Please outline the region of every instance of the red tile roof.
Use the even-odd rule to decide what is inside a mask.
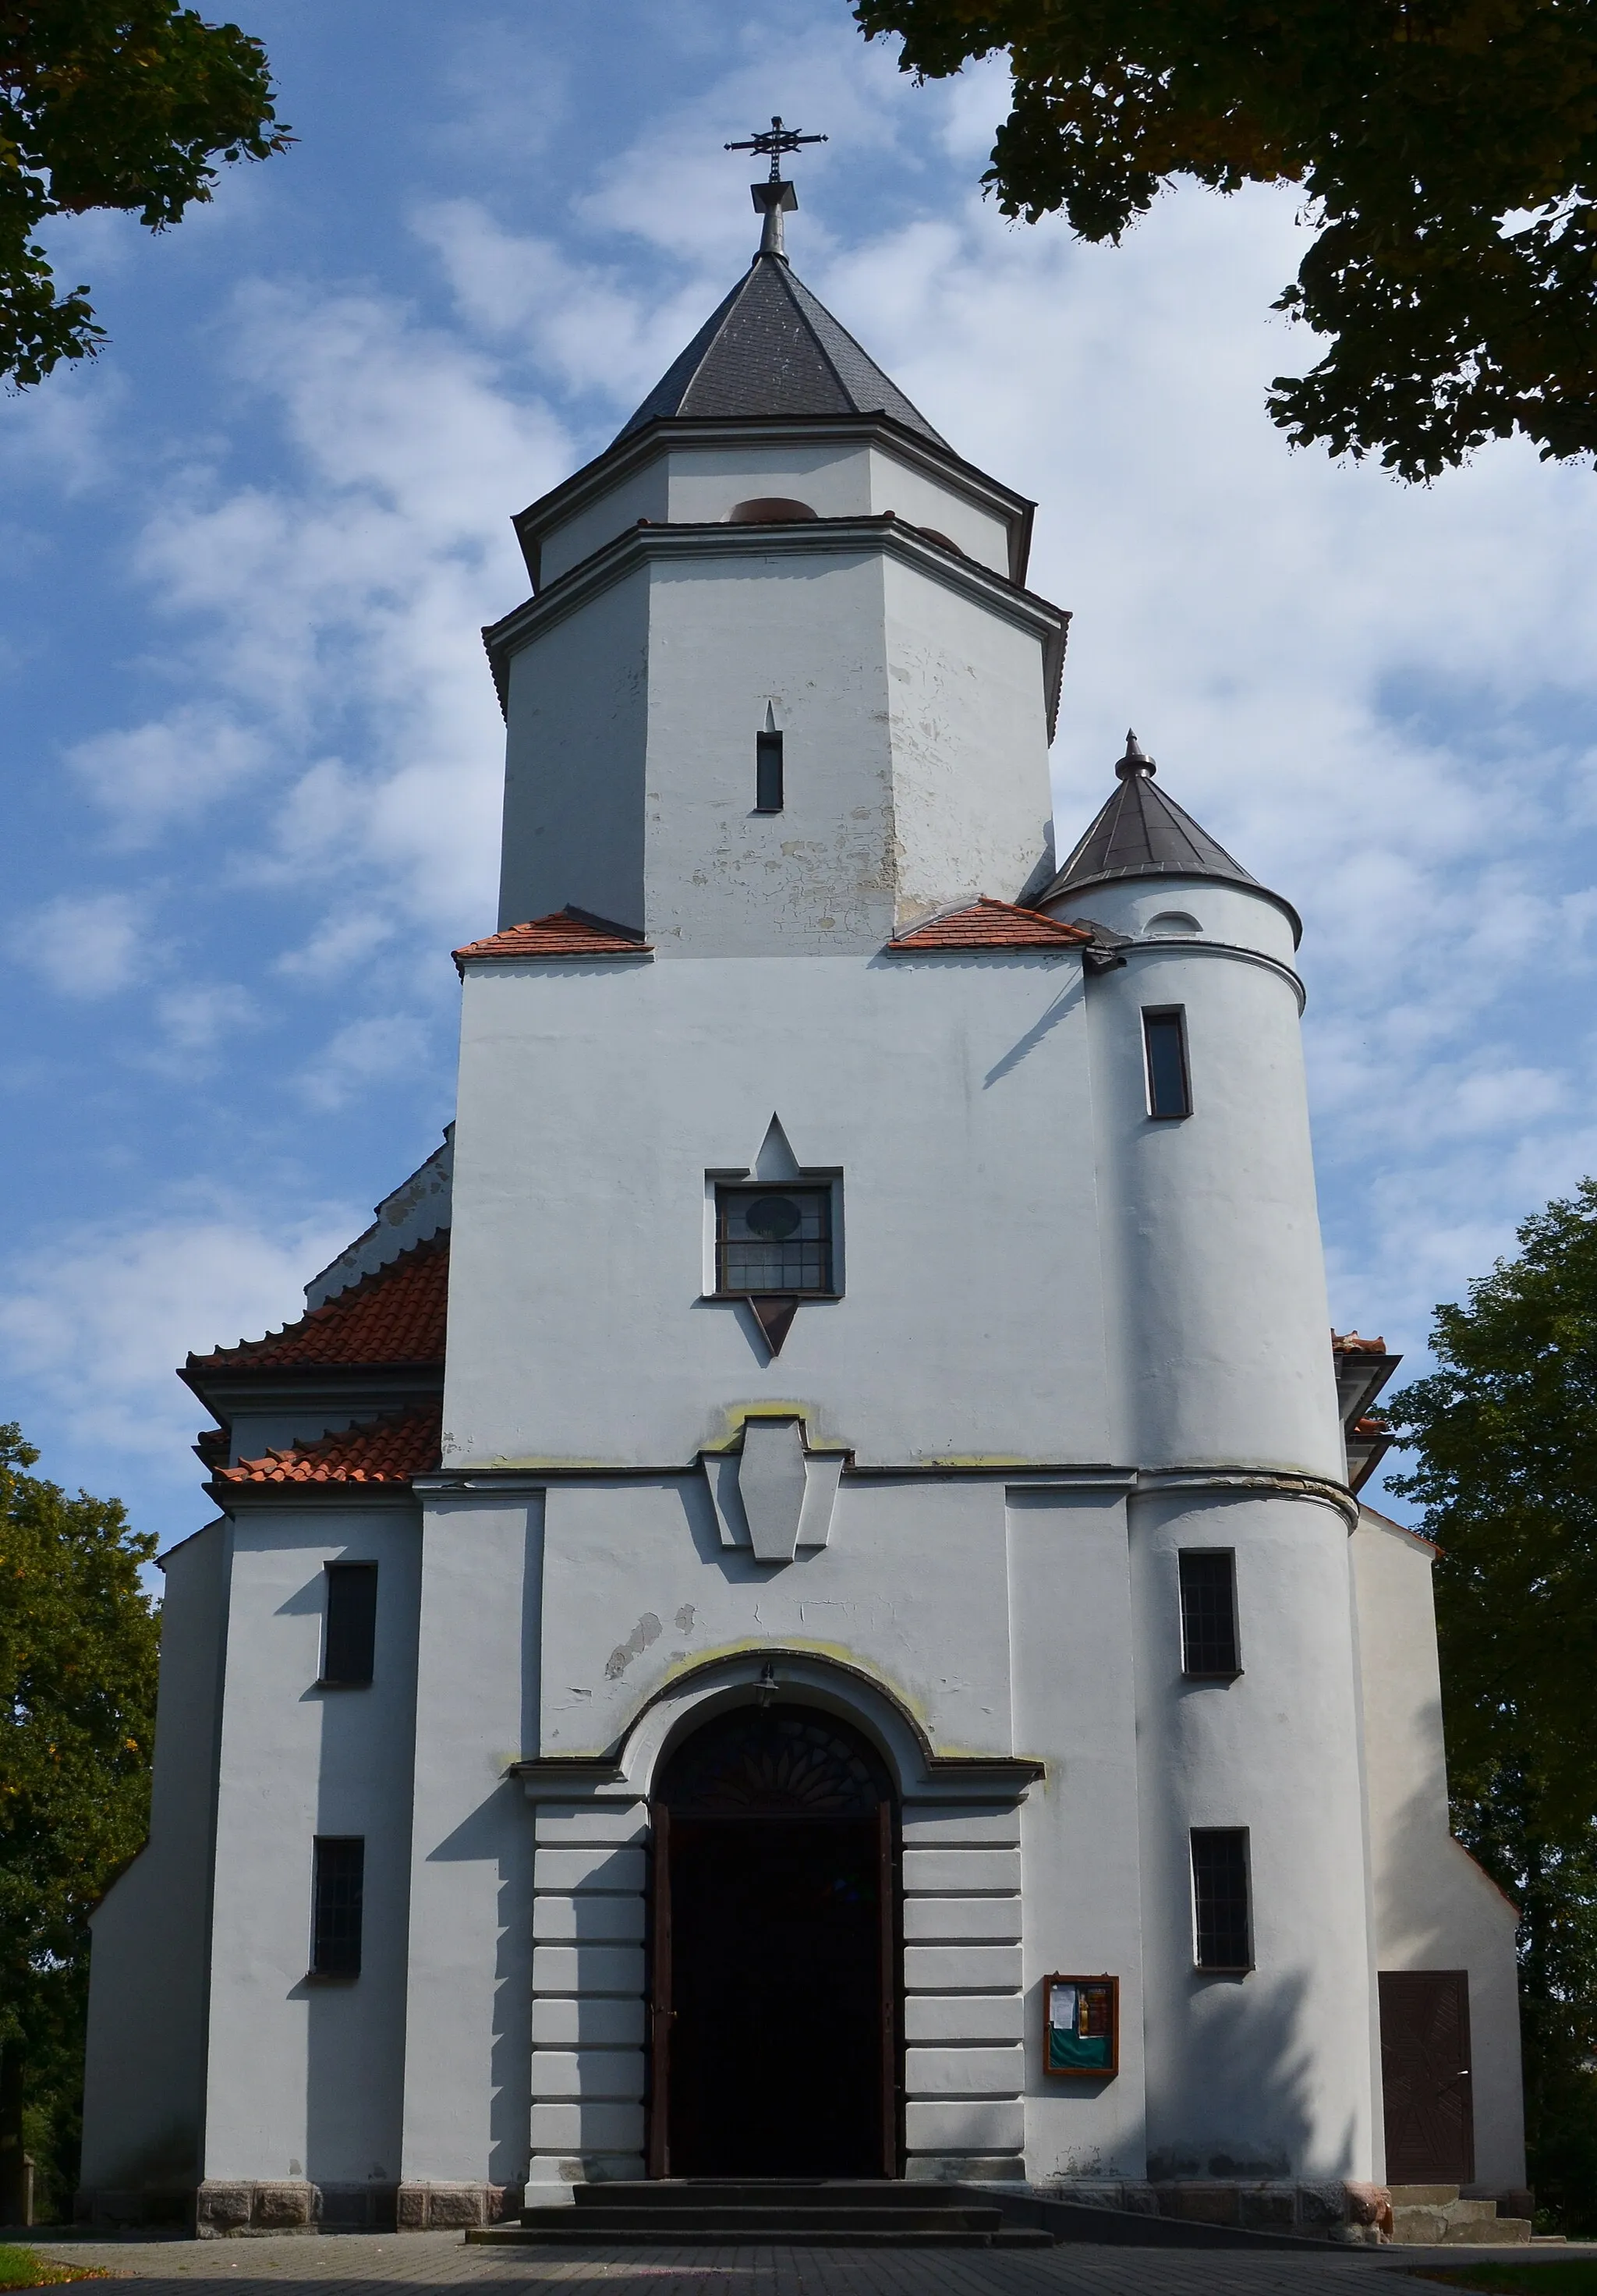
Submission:
[[[891,952],[955,951],[986,947],[1052,947],[1081,945],[1092,939],[1087,930],[1059,921],[1037,912],[983,896],[970,906],[928,921],[895,938],[888,946]]]
[[[261,1457],[219,1470],[217,1480],[236,1484],[342,1483],[406,1484],[416,1475],[437,1469],[441,1456],[441,1404],[384,1417],[310,1441],[272,1449]]]
[[[1364,1339],[1355,1332],[1339,1335],[1333,1331],[1331,1335],[1333,1352],[1360,1352],[1383,1356],[1387,1351],[1384,1338]]]
[[[651,954],[651,947],[639,933],[569,907],[562,911],[512,927],[454,950],[453,954],[458,971],[467,960],[548,959]]]
[[[393,1261],[274,1334],[188,1358],[187,1368],[192,1371],[299,1367],[303,1365],[440,1365],[444,1362],[448,1263],[447,1232],[407,1250]]]

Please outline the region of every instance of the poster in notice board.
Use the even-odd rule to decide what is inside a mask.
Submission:
[[[1052,1975],[1044,1980],[1044,2005],[1045,2039],[1044,2070],[1050,2076],[1105,2078],[1118,2072],[1118,1981],[1115,1975]]]

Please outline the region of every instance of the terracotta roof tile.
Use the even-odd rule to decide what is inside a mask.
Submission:
[[[1384,1338],[1364,1339],[1355,1331],[1346,1334],[1338,1334],[1333,1331],[1331,1336],[1333,1352],[1358,1352],[1384,1356],[1387,1351]]]
[[[447,1232],[406,1250],[398,1258],[274,1334],[200,1356],[189,1355],[188,1370],[287,1368],[315,1365],[360,1365],[444,1363],[448,1264]]]
[[[453,954],[457,969],[463,971],[465,961],[504,959],[553,959],[587,956],[638,955],[651,954],[651,947],[639,933],[570,907],[507,929],[455,949]]]
[[[263,1456],[219,1470],[217,1480],[236,1484],[345,1483],[403,1484],[438,1466],[441,1455],[441,1404],[387,1416],[307,1442],[271,1449]]]
[[[968,907],[932,919],[899,935],[888,944],[889,951],[914,953],[991,947],[1053,947],[1081,945],[1090,940],[1092,935],[1083,928],[1058,921],[1041,913],[983,896]]]

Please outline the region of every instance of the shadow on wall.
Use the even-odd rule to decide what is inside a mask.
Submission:
[[[1151,2035],[1149,2179],[1158,2182],[1196,2177],[1275,2179],[1337,2177],[1354,2174],[1354,2124],[1328,2144],[1322,2112],[1315,2109],[1314,2056],[1302,2031],[1310,1981],[1306,1972],[1288,1973],[1270,1981],[1258,1976],[1205,1976],[1194,1972],[1190,1978],[1183,2057],[1189,2079],[1180,2085],[1161,2079]]]
[[[430,1861],[497,1864],[495,1964],[488,2054],[490,2087],[488,2182],[513,2185],[525,2180],[530,2147],[532,1965],[533,1837],[532,1813],[518,1780],[506,1779],[450,1834],[430,1853]]]

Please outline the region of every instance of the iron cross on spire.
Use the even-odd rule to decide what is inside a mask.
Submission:
[[[726,151],[749,151],[771,157],[770,180],[773,184],[781,181],[781,157],[785,153],[795,151],[803,145],[828,141],[825,135],[807,135],[786,128],[780,115],[773,115],[770,129],[757,132],[750,139],[725,144]]]
[[[785,258],[782,216],[798,206],[796,188],[781,176],[781,157],[805,145],[829,141],[825,135],[806,135],[785,127],[780,115],[774,115],[769,129],[758,132],[751,138],[725,144],[726,151],[749,151],[771,159],[769,180],[751,185],[753,204],[765,218],[759,254]]]

